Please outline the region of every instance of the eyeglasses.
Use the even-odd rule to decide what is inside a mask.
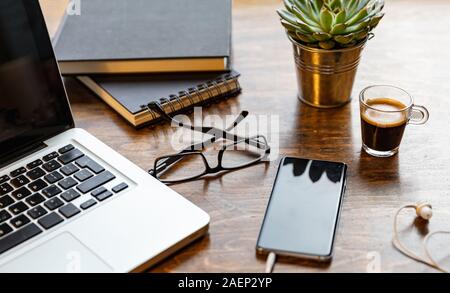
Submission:
[[[165,120],[173,123],[181,127],[206,134],[211,135],[211,138],[202,142],[191,145],[178,153],[159,157],[155,161],[153,169],[149,170],[150,174],[162,182],[168,184],[179,183],[197,179],[208,174],[215,174],[224,171],[230,171],[245,168],[263,161],[270,153],[270,147],[266,138],[262,135],[258,135],[250,137],[243,137],[229,132],[233,129],[243,120],[248,116],[248,112],[243,110],[229,127],[224,130],[215,127],[193,126],[181,122],[168,115],[157,102],[152,102],[146,106],[160,115]],[[217,154],[217,166],[213,167],[210,165],[203,152],[197,150],[202,150],[221,139],[232,142],[223,145]]]

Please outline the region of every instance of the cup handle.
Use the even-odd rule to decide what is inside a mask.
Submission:
[[[413,105],[412,107],[412,111],[411,116],[409,122],[409,124],[417,125],[421,125],[427,122],[429,118],[429,113],[427,109],[425,107],[417,105]]]

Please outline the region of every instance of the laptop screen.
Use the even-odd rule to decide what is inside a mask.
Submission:
[[[11,155],[19,150],[40,142],[66,129],[73,127],[73,121],[65,92],[54,55],[51,43],[40,8],[38,0],[0,0],[0,163],[6,156]]]

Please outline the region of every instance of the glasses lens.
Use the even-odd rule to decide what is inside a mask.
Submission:
[[[260,147],[260,148],[256,147],[257,137],[250,140],[255,143],[255,145],[249,144],[244,141],[236,144],[232,144],[227,146],[224,152],[222,159],[222,166],[227,169],[232,168],[237,168],[245,166],[256,162],[262,159],[265,155],[265,149]],[[260,143],[262,142],[260,139]]]
[[[167,157],[157,162],[158,166],[165,160],[169,166],[164,171],[157,173],[157,177],[162,181],[167,182],[173,182],[187,180],[198,176],[203,174],[206,170],[205,162],[200,154],[187,154],[182,156],[178,156]],[[176,162],[170,162],[171,160]]]

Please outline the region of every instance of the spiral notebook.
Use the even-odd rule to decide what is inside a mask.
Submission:
[[[148,109],[144,106],[153,101],[159,101],[166,113],[173,114],[178,114],[188,111],[197,106],[205,106],[215,101],[238,95],[242,91],[238,81],[239,73],[235,71],[227,73],[211,73],[169,74],[126,76],[118,76],[114,75],[106,76],[79,76],[76,78],[97,95],[111,107],[128,121],[132,125],[137,128],[156,123],[161,120],[158,114]]]

